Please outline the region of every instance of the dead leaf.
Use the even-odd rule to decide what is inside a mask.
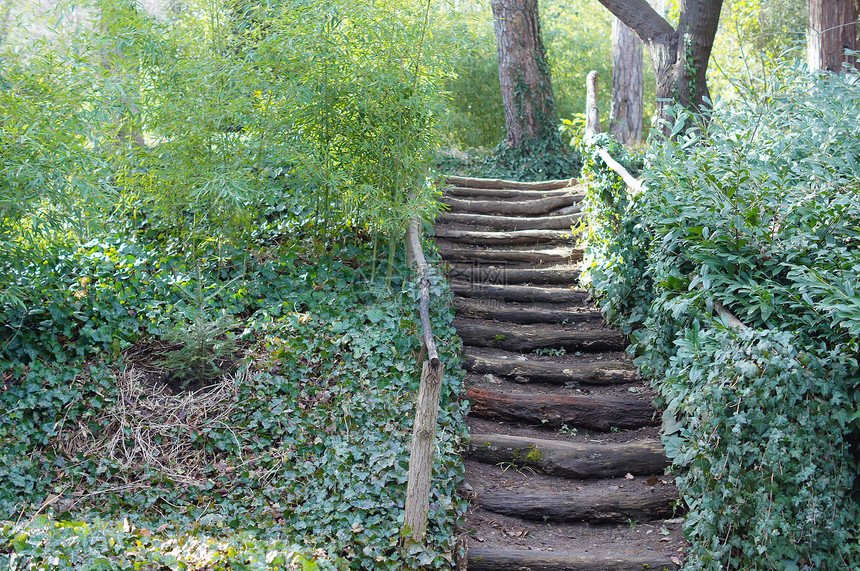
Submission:
[[[654,476],[650,476],[646,481],[646,483],[650,486],[654,486],[660,481],[658,477]]]

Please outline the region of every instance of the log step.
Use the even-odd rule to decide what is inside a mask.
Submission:
[[[447,275],[449,279],[465,280],[477,285],[485,284],[503,286],[509,284],[522,284],[533,283],[537,284],[570,285],[578,284],[580,270],[562,266],[558,268],[510,268],[505,265],[485,264],[464,264],[451,264]]]
[[[602,321],[602,314],[597,311],[583,311],[575,308],[565,307],[557,309],[550,307],[534,307],[514,305],[497,300],[486,300],[463,297],[455,297],[454,302],[455,311],[460,315],[476,318],[506,321],[516,323],[530,324],[539,323],[568,323],[588,321],[597,322]]]
[[[549,325],[545,326],[523,325],[500,322],[484,322],[461,318],[455,318],[453,324],[465,345],[503,349],[509,351],[529,352],[542,348],[562,348],[568,351],[611,351],[624,349],[628,343],[626,336],[616,330],[582,330],[562,325]]]
[[[505,249],[496,248],[492,249],[481,249],[464,246],[454,242],[442,241],[437,241],[437,249],[444,260],[450,262],[496,262],[541,264],[564,264],[580,260],[582,256],[582,250],[571,246],[560,246],[528,247]]]
[[[661,442],[651,441],[608,444],[576,443],[503,435],[475,435],[471,436],[468,453],[471,458],[489,464],[510,463],[533,468],[554,476],[577,479],[619,477],[627,474],[640,475],[661,474],[671,463],[665,454]]]
[[[486,418],[507,421],[520,422],[557,427],[564,425],[603,431],[614,429],[635,429],[660,423],[655,408],[649,402],[633,398],[619,398],[542,394],[507,393],[471,388],[464,395],[472,402],[470,414]]]
[[[528,285],[507,285],[477,284],[466,282],[451,282],[452,291],[457,295],[477,299],[496,299],[514,302],[580,303],[585,302],[588,298],[589,294],[583,290],[578,290],[567,287],[544,287]]]
[[[499,514],[533,520],[552,521],[585,521],[599,523],[638,521],[672,517],[675,510],[673,505],[678,499],[677,488],[671,484],[658,483],[652,487],[641,482],[631,483],[629,488],[604,489],[573,494],[569,491],[532,493],[519,490],[515,492],[485,492],[478,495],[478,504],[485,509]]]
[[[502,189],[525,190],[553,190],[567,188],[578,184],[577,179],[561,179],[545,181],[531,182],[524,182],[501,179],[491,179],[445,175],[444,180],[445,184],[461,187],[480,189]]]
[[[435,230],[436,237],[461,243],[480,245],[524,245],[572,243],[574,239],[570,230],[557,230],[535,229],[496,232],[488,231],[459,230],[437,226]]]
[[[466,224],[504,230],[547,229],[568,230],[581,220],[581,214],[571,214],[559,216],[527,217],[494,216],[490,215],[461,213],[444,213],[436,218],[437,223],[454,224]]]
[[[573,196],[575,200],[579,201],[585,198],[586,186],[580,185],[551,190],[528,190],[506,189],[495,188],[491,189],[480,189],[450,185],[443,188],[442,189],[444,195],[462,198],[466,198],[508,200],[528,200],[559,196]]]
[[[606,554],[586,554],[528,550],[510,550],[475,548],[469,548],[467,555],[468,571],[642,571],[646,570],[657,571],[673,571],[679,568],[669,557],[657,555],[639,556],[629,556]]]
[[[571,195],[565,196],[553,196],[544,198],[516,201],[487,200],[458,198],[450,196],[443,196],[439,201],[449,206],[452,212],[516,216],[540,216],[547,215],[558,209],[572,206],[580,196]]]
[[[481,374],[492,374],[500,377],[517,378],[525,382],[536,381],[559,384],[576,383],[596,385],[624,384],[637,380],[639,376],[636,368],[631,363],[623,361],[565,362],[545,361],[527,358],[519,354],[503,351],[476,350],[467,347],[464,351],[466,369]]]

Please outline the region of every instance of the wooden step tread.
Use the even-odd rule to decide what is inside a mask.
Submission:
[[[530,324],[539,323],[568,323],[588,321],[599,323],[602,319],[602,314],[598,311],[584,309],[581,305],[546,304],[542,306],[524,305],[496,300],[486,300],[460,296],[454,298],[454,309],[458,315],[475,318],[506,321],[514,323]],[[554,309],[554,305],[560,306]]]
[[[570,230],[532,229],[504,231],[485,231],[452,229],[441,226],[437,226],[435,230],[436,237],[449,240],[479,245],[533,245],[547,243],[573,243],[573,237]]]
[[[562,215],[531,217],[497,216],[481,214],[457,213],[448,212],[437,216],[436,222],[443,224],[456,224],[504,230],[550,229],[563,230],[569,230],[581,220],[582,214],[576,213]]]
[[[521,268],[509,267],[504,264],[456,263],[450,265],[447,275],[449,279],[471,282],[477,285],[495,285],[500,286],[518,284],[566,285],[571,286],[578,284],[580,269],[569,264],[539,268]]]
[[[550,475],[568,478],[606,478],[624,476],[629,473],[635,475],[662,474],[665,468],[671,463],[666,456],[661,443],[656,441],[599,444],[587,443],[570,443],[562,441],[493,434],[472,434],[468,451],[472,459],[491,464],[508,463],[533,468]]]
[[[535,325],[485,321],[456,317],[453,324],[465,345],[481,347],[497,348],[509,351],[529,352],[544,348],[560,348],[569,351],[586,351],[591,352],[624,349],[628,343],[627,337],[619,331],[608,329],[583,329],[568,325]]]
[[[530,492],[526,490],[506,491],[487,491],[478,494],[477,503],[483,508],[496,513],[532,520],[556,521],[623,522],[630,520],[641,521],[672,517],[675,511],[674,503],[679,499],[675,485],[659,482],[652,486],[637,481],[629,487],[614,489],[589,490],[573,494],[567,491],[556,492],[552,491]]]
[[[516,550],[469,548],[467,556],[469,571],[642,571],[646,570],[657,571],[672,571],[679,568],[669,556],[655,555],[636,556],[605,554],[587,554],[529,550]]]
[[[580,196],[571,194],[566,196],[555,196],[517,201],[489,200],[459,198],[450,196],[441,197],[440,202],[447,205],[452,212],[517,216],[527,216],[531,217],[548,215],[557,210],[572,206],[579,200]],[[573,214],[566,211],[559,214]]]
[[[469,388],[464,396],[472,402],[470,414],[498,420],[527,423],[552,427],[569,426],[604,431],[615,429],[633,429],[659,424],[659,416],[651,403],[646,400],[630,397],[626,398],[564,395],[510,393],[474,388]]]
[[[586,190],[585,186],[576,186],[553,190],[528,190],[506,189],[479,189],[455,186],[447,186],[442,189],[443,195],[458,198],[489,200],[501,200],[512,201],[531,200],[550,197],[567,196],[573,197],[575,203],[584,200]]]
[[[582,249],[570,246],[528,246],[517,248],[496,248],[490,249],[471,247],[443,239],[436,242],[437,249],[444,260],[450,262],[490,262],[527,263],[535,266],[564,263],[582,260]]]
[[[523,383],[539,381],[558,384],[576,383],[601,385],[629,383],[639,378],[637,368],[629,361],[552,361],[539,359],[535,356],[528,357],[517,353],[496,349],[482,349],[466,347],[464,351],[466,368],[473,372],[483,374],[493,374],[501,377],[514,378]]]
[[[452,281],[450,285],[453,292],[457,295],[477,299],[495,299],[518,302],[578,303],[583,303],[588,299],[589,295],[586,291],[569,287],[550,287],[530,285],[500,285],[481,283],[475,283],[459,281]]]
[[[445,184],[450,185],[468,188],[485,189],[504,189],[527,190],[550,190],[566,188],[576,185],[581,186],[576,179],[560,179],[544,181],[528,182],[515,181],[502,179],[492,179],[472,177],[466,177],[451,175],[445,175],[444,180]]]

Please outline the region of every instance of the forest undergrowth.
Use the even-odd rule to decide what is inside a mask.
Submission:
[[[383,569],[454,568],[457,551],[454,529],[465,505],[453,492],[462,478],[462,383],[449,289],[440,274],[432,275],[434,333],[446,367],[426,545],[404,542],[402,532],[412,420],[420,373],[420,336],[414,280],[405,260],[405,227],[415,216],[429,221],[438,207],[428,157],[437,144],[438,83],[448,64],[433,34],[446,26],[446,13],[425,3],[288,1],[281,3],[189,2],[155,18],[130,1],[104,0],[81,6],[58,5],[44,38],[31,38],[25,22],[12,26],[0,45],[0,122],[5,142],[0,162],[0,566],[6,569]]]
[[[416,289],[407,272],[397,270],[387,287],[384,272],[371,279],[373,259],[366,237],[352,236],[356,245],[337,246],[320,255],[309,256],[307,246],[294,238],[278,246],[280,214],[261,227],[252,251],[227,248],[206,250],[191,260],[178,248],[138,236],[106,236],[71,249],[56,249],[49,258],[14,272],[18,284],[30,284],[26,305],[4,307],[3,377],[0,470],[0,561],[7,569],[264,569],[300,561],[308,569],[392,569],[453,566],[455,524],[464,507],[453,492],[463,475],[458,453],[463,435],[458,350],[445,281],[438,275],[433,282],[435,331],[446,367],[427,549],[400,550],[413,407],[419,378],[420,327],[415,310]],[[190,347],[209,360],[216,345],[234,340],[222,373],[198,377],[191,362],[185,370],[171,370],[162,359],[185,345],[160,341],[167,331],[182,331]],[[201,333],[192,324],[202,311],[207,325],[230,316],[230,327]],[[205,307],[184,291],[196,288],[205,292]],[[400,249],[395,267],[406,268]]]
[[[685,570],[854,569],[860,565],[860,510],[855,493],[858,472],[860,421],[858,338],[860,331],[860,146],[857,139],[860,77],[855,69],[837,74],[812,75],[796,66],[775,72],[781,82],[762,98],[734,104],[717,104],[706,122],[678,110],[672,138],[654,140],[645,157],[642,192],[630,191],[594,152],[601,145],[627,165],[632,159],[604,134],[591,141],[584,153],[590,179],[586,274],[607,318],[630,334],[637,365],[650,378],[664,408],[664,442],[688,510],[684,532],[691,544]],[[726,308],[743,323],[730,322],[720,308]]]

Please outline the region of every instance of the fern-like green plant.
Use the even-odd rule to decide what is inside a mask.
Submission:
[[[238,341],[230,332],[238,325],[237,320],[230,315],[214,312],[209,306],[210,300],[229,284],[226,284],[210,295],[206,296],[204,291],[201,277],[198,269],[198,276],[193,289],[178,285],[189,302],[189,307],[183,312],[183,316],[172,330],[164,334],[164,340],[181,346],[177,349],[169,352],[158,363],[171,372],[171,384],[175,384],[182,390],[186,390],[191,384],[205,386],[229,370],[233,363],[238,346]]]

